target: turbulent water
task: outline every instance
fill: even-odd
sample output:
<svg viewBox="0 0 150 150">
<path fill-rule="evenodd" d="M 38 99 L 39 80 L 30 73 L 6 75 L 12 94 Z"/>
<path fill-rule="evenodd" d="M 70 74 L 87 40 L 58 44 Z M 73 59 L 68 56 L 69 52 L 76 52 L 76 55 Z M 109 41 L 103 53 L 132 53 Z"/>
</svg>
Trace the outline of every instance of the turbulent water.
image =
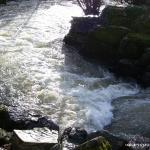
<svg viewBox="0 0 150 150">
<path fill-rule="evenodd" d="M 64 36 L 69 32 L 71 16 L 82 16 L 83 14 L 80 8 L 74 3 L 70 1 L 38 0 L 21 0 L 19 1 L 11 1 L 5 6 L 0 6 L 0 102 L 9 106 L 12 111 L 16 112 L 16 116 L 28 114 L 27 115 L 33 118 L 35 114 L 40 114 L 48 116 L 62 127 L 73 126 L 79 126 L 84 127 L 90 131 L 102 129 L 113 121 L 112 130 L 110 126 L 110 130 L 119 132 L 138 133 L 143 132 L 143 130 L 136 131 L 140 127 L 139 126 L 148 128 L 150 123 L 148 121 L 150 117 L 150 94 L 149 90 L 141 90 L 136 84 L 126 83 L 117 79 L 109 72 L 100 66 L 87 62 L 80 56 L 70 49 L 64 46 L 62 41 Z M 129 127 L 133 128 L 131 131 Z M 141 122 L 137 119 L 140 118 Z"/>
</svg>

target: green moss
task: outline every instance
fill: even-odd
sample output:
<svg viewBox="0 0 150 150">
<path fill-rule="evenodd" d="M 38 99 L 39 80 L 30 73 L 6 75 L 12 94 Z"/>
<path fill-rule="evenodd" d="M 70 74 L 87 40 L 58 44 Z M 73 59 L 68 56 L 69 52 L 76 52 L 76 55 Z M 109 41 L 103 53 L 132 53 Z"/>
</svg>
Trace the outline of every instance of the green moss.
<svg viewBox="0 0 150 150">
<path fill-rule="evenodd" d="M 133 23 L 132 26 L 132 28 L 136 31 L 141 33 L 150 34 L 150 16 L 149 18 L 150 14 L 150 10 L 147 14 L 137 18 Z"/>
<path fill-rule="evenodd" d="M 125 27 L 131 28 L 132 22 L 142 15 L 147 13 L 147 8 L 143 7 L 134 6 L 130 7 L 132 6 L 124 7 L 113 6 L 109 6 L 105 8 L 102 13 L 102 17 L 105 23 L 106 21 L 107 25 L 126 26 Z"/>
<path fill-rule="evenodd" d="M 130 39 L 132 41 L 137 43 L 138 45 L 138 43 L 143 45 L 144 46 L 150 46 L 150 35 L 148 34 L 135 33 L 132 33 L 128 34 L 128 39 Z"/>
<path fill-rule="evenodd" d="M 147 34 L 133 33 L 129 33 L 121 42 L 119 50 L 120 57 L 126 58 L 129 59 L 137 59 L 141 57 L 143 55 L 145 48 L 150 46 L 150 36 Z"/>
<path fill-rule="evenodd" d="M 109 26 L 107 27 L 100 27 L 92 33 L 92 38 L 94 38 L 94 40 L 97 40 L 102 43 L 107 43 L 113 45 L 118 45 L 118 44 L 121 40 L 129 31 L 129 29 L 123 27 L 113 26 Z"/>
<path fill-rule="evenodd" d="M 107 140 L 103 137 L 98 137 L 96 138 L 95 138 L 91 140 L 84 143 L 77 148 L 75 149 L 78 150 L 111 150 L 111 146 Z"/>
</svg>

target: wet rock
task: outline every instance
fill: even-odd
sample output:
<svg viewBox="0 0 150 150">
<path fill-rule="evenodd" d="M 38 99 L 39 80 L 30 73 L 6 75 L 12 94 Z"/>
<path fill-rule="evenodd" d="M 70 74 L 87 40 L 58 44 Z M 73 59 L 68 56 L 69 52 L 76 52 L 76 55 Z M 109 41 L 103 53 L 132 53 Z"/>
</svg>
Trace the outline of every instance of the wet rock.
<svg viewBox="0 0 150 150">
<path fill-rule="evenodd" d="M 11 150 L 11 144 L 10 143 L 8 144 L 3 145 L 1 149 L 0 150 Z"/>
<path fill-rule="evenodd" d="M 114 69 L 113 67 L 113 71 L 118 74 L 125 77 L 134 77 L 138 78 L 136 77 L 140 76 L 141 70 L 141 68 L 135 65 L 136 63 L 136 61 L 128 59 L 120 59 L 118 62 L 118 63 Z"/>
<path fill-rule="evenodd" d="M 11 133 L 7 132 L 4 130 L 0 128 L 0 146 L 2 146 L 9 143 L 10 141 L 10 139 L 12 135 Z"/>
<path fill-rule="evenodd" d="M 6 129 L 7 127 L 8 126 L 9 126 L 10 117 L 8 111 L 7 107 L 6 106 L 1 104 L 0 107 L 0 128 Z"/>
<path fill-rule="evenodd" d="M 137 32 L 146 34 L 150 34 L 150 8 L 148 12 L 146 12 L 148 13 L 139 17 L 134 21 L 133 20 L 132 28 Z"/>
<path fill-rule="evenodd" d="M 145 48 L 150 46 L 150 39 L 149 35 L 136 33 L 131 33 L 129 34 L 125 37 L 123 39 L 120 45 L 119 52 L 119 54 L 121 58 L 136 59 L 140 58 L 141 55 L 143 55 Z"/>
<path fill-rule="evenodd" d="M 59 130 L 59 126 L 57 125 L 52 121 L 46 117 L 40 117 L 40 119 L 39 117 L 37 121 L 30 121 L 32 120 L 26 121 L 25 126 L 27 129 L 31 129 L 35 127 L 46 127 L 53 130 L 57 130 L 58 131 Z"/>
<path fill-rule="evenodd" d="M 60 141 L 62 142 L 63 148 L 65 150 L 72 150 L 78 145 L 84 143 L 87 139 L 88 134 L 86 130 L 82 128 L 76 127 L 77 128 L 68 127 L 70 128 L 66 128 L 62 134 Z"/>
<path fill-rule="evenodd" d="M 82 128 L 72 128 L 72 129 L 69 134 L 68 137 L 69 141 L 73 142 L 71 143 L 76 143 L 80 144 L 86 141 L 87 137 L 87 135 L 88 135 L 86 130 Z"/>
<path fill-rule="evenodd" d="M 58 143 L 58 131 L 52 130 L 47 129 L 49 128 L 35 128 L 32 130 L 14 130 L 12 140 L 12 150 L 30 150 L 28 149 L 37 150 L 48 150 L 54 146 L 54 145 Z"/>
<path fill-rule="evenodd" d="M 59 130 L 59 126 L 52 121 L 46 117 L 37 116 L 32 118 L 32 117 L 21 116 L 20 118 L 13 114 L 18 113 L 20 112 L 11 113 L 8 108 L 4 105 L 0 105 L 0 128 L 2 128 L 8 131 L 12 131 L 14 129 L 31 129 L 35 127 L 46 127 L 50 129 L 57 130 L 57 131 Z"/>
<path fill-rule="evenodd" d="M 64 40 L 66 44 L 75 46 L 76 47 L 82 47 L 82 45 L 84 45 L 87 40 L 87 37 L 86 36 L 90 30 L 94 28 L 99 24 L 100 24 L 100 19 L 97 17 L 74 17 L 71 23 L 72 23 L 71 28 L 68 35 L 66 36 L 65 36 Z"/>
<path fill-rule="evenodd" d="M 86 141 L 88 134 L 86 130 L 82 128 L 76 127 L 77 128 L 73 128 L 69 127 L 68 129 L 67 127 L 64 131 L 62 135 L 62 140 L 64 138 L 68 140 L 70 142 L 76 144 L 80 144 Z"/>
<path fill-rule="evenodd" d="M 132 24 L 134 20 L 136 20 L 139 16 L 143 16 L 142 15 L 147 13 L 148 9 L 144 7 L 132 6 L 125 7 L 111 6 L 107 6 L 103 11 L 101 17 L 102 23 L 103 21 L 104 25 L 105 25 L 109 26 L 107 25 L 123 26 L 128 28 L 132 28 Z"/>
<path fill-rule="evenodd" d="M 100 59 L 110 60 L 110 58 L 116 59 L 118 54 L 118 44 L 122 39 L 130 30 L 127 28 L 119 26 L 107 26 L 105 27 L 102 26 L 98 27 L 89 33 L 89 34 L 86 46 L 85 47 L 86 52 L 90 54 L 90 56 L 97 57 Z"/>
<path fill-rule="evenodd" d="M 120 137 L 114 135 L 106 131 L 96 131 L 98 132 L 93 132 L 88 135 L 88 140 L 90 140 L 96 137 L 101 136 L 105 137 L 105 138 L 110 144 L 112 148 L 112 150 L 130 150 L 127 146 L 126 148 L 126 143 L 127 145 L 128 141 Z"/>
<path fill-rule="evenodd" d="M 74 150 L 111 150 L 111 147 L 108 141 L 103 137 L 99 136 L 100 137 L 97 137 L 91 140 L 87 141 L 84 143 L 75 148 Z"/>
<path fill-rule="evenodd" d="M 101 16 L 96 19 L 99 21 L 92 21 L 97 18 L 89 19 L 87 17 L 83 19 L 82 16 L 79 20 L 79 18 L 72 22 L 72 26 L 70 31 L 68 35 L 64 39 L 65 43 L 69 45 L 74 46 L 79 53 L 90 60 L 98 62 L 106 67 L 111 71 L 115 73 L 117 76 L 122 77 L 129 80 L 135 80 L 141 85 L 145 87 L 150 86 L 148 79 L 149 75 L 147 75 L 147 67 L 150 66 L 149 60 L 149 53 L 144 50 L 149 49 L 150 45 L 150 16 L 150 11 L 149 7 L 129 6 L 125 7 L 111 6 L 107 6 L 103 11 Z M 146 81 L 144 78 L 145 75 Z"/>
</svg>

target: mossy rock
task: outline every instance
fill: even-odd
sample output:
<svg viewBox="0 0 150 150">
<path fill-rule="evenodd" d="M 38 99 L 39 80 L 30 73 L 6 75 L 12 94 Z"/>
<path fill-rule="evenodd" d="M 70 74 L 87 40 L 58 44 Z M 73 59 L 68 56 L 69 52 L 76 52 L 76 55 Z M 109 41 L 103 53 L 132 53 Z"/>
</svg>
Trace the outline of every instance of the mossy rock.
<svg viewBox="0 0 150 150">
<path fill-rule="evenodd" d="M 103 137 L 99 136 L 100 137 L 97 137 L 80 145 L 76 148 L 73 150 L 111 150 L 112 149 L 111 146 L 107 140 Z"/>
<path fill-rule="evenodd" d="M 147 13 L 147 8 L 143 7 L 133 6 L 124 7 L 112 6 L 107 6 L 103 11 L 101 17 L 102 21 L 105 25 L 109 25 L 124 26 L 130 28 L 131 28 L 132 22 L 142 15 Z"/>
<path fill-rule="evenodd" d="M 146 52 L 148 53 L 144 53 L 141 58 L 140 61 L 141 66 L 148 67 L 146 66 L 150 66 L 150 52 Z"/>
<path fill-rule="evenodd" d="M 148 13 L 139 17 L 133 22 L 132 27 L 134 30 L 141 33 L 150 34 L 150 11 L 149 9 Z"/>
<path fill-rule="evenodd" d="M 143 55 L 145 48 L 150 46 L 150 36 L 147 34 L 134 33 L 130 33 L 125 37 L 124 37 L 120 44 L 119 52 L 119 56 L 122 58 L 133 59 L 138 59 Z"/>
<path fill-rule="evenodd" d="M 97 40 L 102 43 L 106 43 L 114 46 L 117 46 L 118 44 L 122 39 L 130 30 L 128 28 L 117 26 L 111 26 L 101 27 L 101 26 L 99 27 L 91 33 L 92 38 L 95 40 Z"/>
<path fill-rule="evenodd" d="M 109 26 L 105 27 L 99 26 L 101 27 L 98 27 L 89 34 L 88 39 L 86 46 L 87 51 L 91 54 L 95 55 L 96 58 L 97 56 L 102 59 L 105 58 L 103 59 L 115 58 L 118 52 L 118 44 L 122 39 L 130 30 L 127 28 L 115 26 Z"/>
</svg>

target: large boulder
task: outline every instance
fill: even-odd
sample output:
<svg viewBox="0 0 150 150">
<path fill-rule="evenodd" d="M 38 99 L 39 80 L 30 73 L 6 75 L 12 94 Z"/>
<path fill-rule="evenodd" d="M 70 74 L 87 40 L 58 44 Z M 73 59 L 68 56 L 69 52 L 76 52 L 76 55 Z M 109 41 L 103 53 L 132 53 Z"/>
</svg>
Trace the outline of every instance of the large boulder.
<svg viewBox="0 0 150 150">
<path fill-rule="evenodd" d="M 148 9 L 144 7 L 132 6 L 125 7 L 111 6 L 107 6 L 103 11 L 101 17 L 101 21 L 102 19 L 103 24 L 108 26 L 109 25 L 124 26 L 130 28 L 132 28 L 132 25 L 133 21 L 137 19 L 139 17 L 144 15 L 142 14 L 147 14 L 148 10 Z"/>
<path fill-rule="evenodd" d="M 115 26 L 110 26 L 102 27 L 104 26 L 99 26 L 94 30 L 89 33 L 87 42 L 85 47 L 86 53 L 88 53 L 91 55 L 89 56 L 98 57 L 101 59 L 110 60 L 110 58 L 116 59 L 118 52 L 118 44 L 126 34 L 130 31 L 129 29 L 125 27 Z"/>
<path fill-rule="evenodd" d="M 141 57 L 141 55 L 143 55 L 145 48 L 146 48 L 150 46 L 150 36 L 147 34 L 133 33 L 129 33 L 128 35 L 124 37 L 120 44 L 119 53 L 119 54 L 121 58 L 133 59 L 137 59 Z"/>
<path fill-rule="evenodd" d="M 57 130 L 57 131 L 59 130 L 59 126 L 56 124 L 51 120 L 49 118 L 37 115 L 38 116 L 31 118 L 33 117 L 27 117 L 26 119 L 26 116 L 21 116 L 19 119 L 16 114 L 20 112 L 15 112 L 15 116 L 14 114 L 10 112 L 9 108 L 4 105 L 0 105 L 0 128 L 2 128 L 8 131 L 12 131 L 14 129 L 31 129 L 37 127 L 46 127 L 50 129 Z"/>
<path fill-rule="evenodd" d="M 147 13 L 138 17 L 137 18 L 137 19 L 133 21 L 132 26 L 133 29 L 137 32 L 141 33 L 150 34 L 150 8 L 148 12 L 147 10 Z"/>
<path fill-rule="evenodd" d="M 117 75 L 122 76 L 128 79 L 134 78 L 140 84 L 148 82 L 147 86 L 149 86 L 149 71 L 147 71 L 147 66 L 150 66 L 149 61 L 149 52 L 145 52 L 145 49 L 148 49 L 150 46 L 150 8 L 146 6 L 131 6 L 129 5 L 125 7 L 119 6 L 106 6 L 102 12 L 101 16 L 97 18 L 92 19 L 87 17 L 81 18 L 76 18 L 72 21 L 72 25 L 69 34 L 64 38 L 65 43 L 69 45 L 74 46 L 79 53 L 89 59 L 94 59 L 104 65 L 108 67 L 108 69 L 112 71 Z M 143 1 L 145 4 L 146 0 Z M 142 1 L 137 1 L 140 3 Z M 146 77 L 146 80 L 143 78 Z"/>
<path fill-rule="evenodd" d="M 82 45 L 84 45 L 87 40 L 87 35 L 90 31 L 91 30 L 97 26 L 99 23 L 100 25 L 100 19 L 97 17 L 74 17 L 71 23 L 71 28 L 67 36 L 65 36 L 64 40 L 66 44 L 68 44 L 74 46 L 78 48 L 80 47 L 80 49 Z"/>
</svg>

